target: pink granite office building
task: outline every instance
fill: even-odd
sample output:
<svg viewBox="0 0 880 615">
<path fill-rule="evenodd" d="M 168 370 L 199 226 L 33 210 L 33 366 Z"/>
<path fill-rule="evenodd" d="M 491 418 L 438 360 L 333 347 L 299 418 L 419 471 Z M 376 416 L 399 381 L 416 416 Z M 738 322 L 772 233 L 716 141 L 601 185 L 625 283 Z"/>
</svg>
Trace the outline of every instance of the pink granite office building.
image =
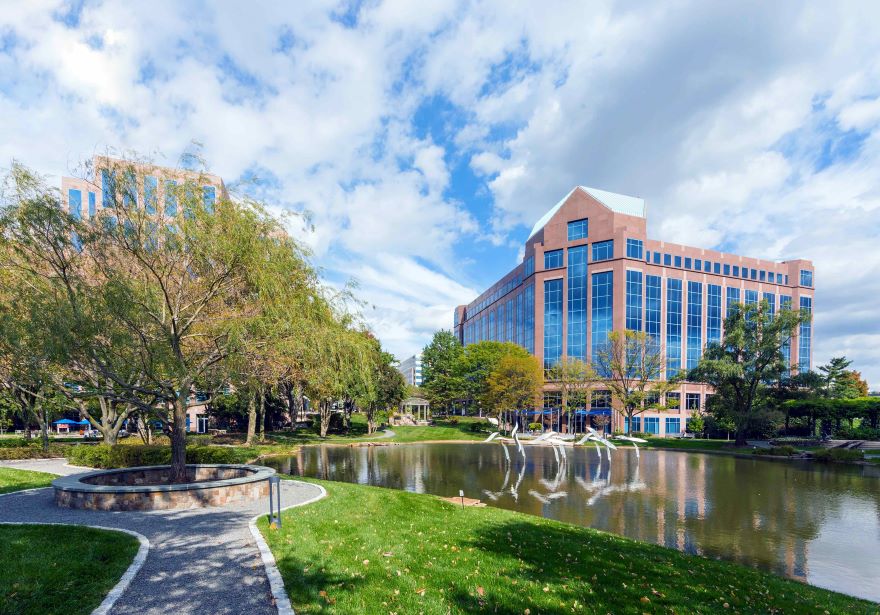
<svg viewBox="0 0 880 615">
<path fill-rule="evenodd" d="M 730 305 L 756 303 L 766 298 L 772 311 L 790 307 L 812 311 L 814 273 L 812 263 L 806 260 L 771 261 L 648 239 L 645 201 L 640 199 L 578 185 L 536 223 L 525 244 L 524 261 L 469 304 L 455 308 L 454 331 L 464 345 L 486 340 L 511 341 L 528 349 L 548 368 L 565 356 L 588 360 L 607 340 L 610 331 L 641 330 L 659 342 L 665 357 L 665 377 L 695 367 L 707 345 L 721 341 L 724 318 Z M 689 415 L 703 407 L 710 388 L 700 383 L 685 382 L 681 385 L 679 409 L 662 412 L 646 412 L 635 419 L 631 429 L 665 436 L 684 432 Z M 810 370 L 812 355 L 811 324 L 803 324 L 783 351 L 793 370 Z M 609 413 L 609 397 L 601 391 L 594 393 L 590 411 L 595 416 Z M 548 385 L 544 400 L 545 407 L 558 406 L 558 394 Z M 625 430 L 622 416 L 612 412 L 611 430 Z"/>
</svg>

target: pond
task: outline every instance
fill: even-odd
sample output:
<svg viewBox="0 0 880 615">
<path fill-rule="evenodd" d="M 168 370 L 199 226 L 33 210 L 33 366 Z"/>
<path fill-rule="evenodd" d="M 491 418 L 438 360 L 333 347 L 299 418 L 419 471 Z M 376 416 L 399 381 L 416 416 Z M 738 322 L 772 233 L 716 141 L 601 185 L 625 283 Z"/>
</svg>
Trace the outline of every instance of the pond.
<svg viewBox="0 0 880 615">
<path fill-rule="evenodd" d="M 271 459 L 267 464 L 284 473 L 400 489 L 443 496 L 457 496 L 462 489 L 466 497 L 479 499 L 490 505 L 590 527 L 700 555 L 743 563 L 811 584 L 880 602 L 880 478 L 880 467 L 829 465 L 807 462 L 784 462 L 693 453 L 643 450 L 639 459 L 631 448 L 611 452 L 611 460 L 590 448 L 526 446 L 524 458 L 514 447 L 498 443 L 472 444 L 433 443 L 375 447 L 304 446 L 297 456 Z"/>
</svg>

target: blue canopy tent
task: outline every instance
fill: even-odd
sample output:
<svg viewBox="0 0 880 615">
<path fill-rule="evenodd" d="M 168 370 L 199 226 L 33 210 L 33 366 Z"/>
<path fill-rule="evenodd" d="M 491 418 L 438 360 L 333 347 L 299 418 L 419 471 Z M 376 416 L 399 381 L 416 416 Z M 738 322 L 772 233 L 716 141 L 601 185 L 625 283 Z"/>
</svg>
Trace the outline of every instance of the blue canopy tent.
<svg viewBox="0 0 880 615">
<path fill-rule="evenodd" d="M 79 422 L 71 420 L 72 419 L 62 419 L 53 422 L 54 425 L 75 425 L 80 424 Z"/>
</svg>

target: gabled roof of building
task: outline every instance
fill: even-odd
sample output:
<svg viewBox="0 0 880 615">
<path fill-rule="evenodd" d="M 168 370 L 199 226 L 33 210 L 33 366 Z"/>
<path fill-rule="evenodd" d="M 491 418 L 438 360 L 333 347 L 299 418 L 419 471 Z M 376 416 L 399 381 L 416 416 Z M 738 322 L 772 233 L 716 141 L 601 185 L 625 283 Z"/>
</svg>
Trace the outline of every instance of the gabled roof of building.
<svg viewBox="0 0 880 615">
<path fill-rule="evenodd" d="M 565 203 L 575 190 L 581 190 L 615 212 L 633 216 L 646 217 L 646 208 L 644 199 L 615 193 L 584 186 L 576 186 L 552 208 L 537 221 L 528 237 L 533 236 L 546 225 Z"/>
</svg>

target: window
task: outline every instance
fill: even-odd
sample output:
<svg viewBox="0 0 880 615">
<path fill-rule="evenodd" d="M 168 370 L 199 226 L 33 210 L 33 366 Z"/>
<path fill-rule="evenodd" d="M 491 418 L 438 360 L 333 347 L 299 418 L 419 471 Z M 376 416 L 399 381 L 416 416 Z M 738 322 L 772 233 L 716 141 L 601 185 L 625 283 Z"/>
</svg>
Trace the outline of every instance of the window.
<svg viewBox="0 0 880 615">
<path fill-rule="evenodd" d="M 782 284 L 783 282 L 783 275 L 780 273 L 776 273 L 776 283 L 778 284 Z"/>
<path fill-rule="evenodd" d="M 203 186 L 203 204 L 205 211 L 209 213 L 213 213 L 216 200 L 216 190 L 214 186 Z"/>
<path fill-rule="evenodd" d="M 608 241 L 597 242 L 592 244 L 592 259 L 594 262 L 599 261 L 613 259 L 613 240 L 606 240 Z"/>
<path fill-rule="evenodd" d="M 504 337 L 504 333 L 506 321 L 505 304 L 501 302 L 497 310 L 497 314 L 498 314 L 496 323 L 497 329 L 496 338 L 495 336 L 496 341 L 502 342 L 505 341 Z"/>
<path fill-rule="evenodd" d="M 667 266 L 671 266 L 672 264 L 672 258 L 670 254 L 666 253 L 665 252 L 663 256 L 664 260 L 664 265 Z"/>
<path fill-rule="evenodd" d="M 682 264 L 682 257 L 680 256 L 675 256 L 674 259 L 674 266 L 678 268 L 681 268 Z"/>
<path fill-rule="evenodd" d="M 665 420 L 665 433 L 669 435 L 670 434 L 677 434 L 681 433 L 681 422 L 679 417 L 672 418 L 668 417 Z"/>
<path fill-rule="evenodd" d="M 114 206 L 116 191 L 116 185 L 115 176 L 107 169 L 102 169 L 101 172 L 102 194 L 102 208 L 108 208 Z"/>
<path fill-rule="evenodd" d="M 733 276 L 735 277 L 739 277 L 740 273 L 739 268 L 739 266 L 733 266 Z"/>
<path fill-rule="evenodd" d="M 666 339 L 667 350 L 666 365 L 666 378 L 671 378 L 679 372 L 681 367 L 682 299 L 682 280 L 667 278 L 667 316 Z"/>
<path fill-rule="evenodd" d="M 562 279 L 544 280 L 544 358 L 543 365 L 546 370 L 555 366 L 561 356 L 562 348 Z"/>
<path fill-rule="evenodd" d="M 694 268 L 697 272 L 702 270 L 702 265 L 703 261 L 700 259 L 695 259 L 694 264 Z"/>
<path fill-rule="evenodd" d="M 789 372 L 791 363 L 791 337 L 786 337 L 782 346 L 782 352 L 785 366 Z M 780 295 L 780 310 L 784 310 L 791 309 L 792 300 L 791 296 Z"/>
<path fill-rule="evenodd" d="M 688 282 L 687 313 L 687 350 L 686 363 L 687 369 L 692 369 L 696 368 L 700 358 L 702 350 L 702 283 L 690 281 Z"/>
<path fill-rule="evenodd" d="M 690 411 L 695 411 L 700 409 L 700 393 L 685 393 L 685 408 Z"/>
<path fill-rule="evenodd" d="M 751 280 L 756 280 L 757 278 L 757 270 L 751 268 L 750 275 Z"/>
<path fill-rule="evenodd" d="M 726 315 L 730 316 L 733 311 L 733 308 L 735 305 L 740 303 L 740 288 L 727 287 Z"/>
<path fill-rule="evenodd" d="M 147 214 L 155 214 L 157 210 L 158 200 L 158 181 L 156 177 L 150 176 L 144 176 L 144 194 L 145 210 Z"/>
<path fill-rule="evenodd" d="M 759 271 L 759 278 L 762 282 L 766 281 L 766 273 L 764 270 L 760 270 L 762 271 Z"/>
<path fill-rule="evenodd" d="M 549 251 L 544 253 L 544 269 L 551 269 L 563 267 L 563 249 Z"/>
<path fill-rule="evenodd" d="M 588 219 L 582 219 L 569 222 L 567 226 L 568 230 L 568 240 L 571 241 L 587 238 L 588 236 Z"/>
<path fill-rule="evenodd" d="M 745 305 L 753 305 L 758 303 L 758 295 L 757 291 L 753 290 L 745 290 Z"/>
<path fill-rule="evenodd" d="M 585 360 L 586 356 L 586 332 L 587 320 L 586 316 L 587 290 L 587 245 L 572 248 L 568 249 L 568 295 L 567 308 L 568 312 L 567 335 L 567 351 L 569 357 Z"/>
<path fill-rule="evenodd" d="M 707 321 L 706 330 L 707 344 L 719 344 L 721 340 L 722 311 L 721 313 L 721 285 L 709 284 L 707 287 Z"/>
<path fill-rule="evenodd" d="M 635 331 L 641 331 L 642 327 L 642 271 L 626 270 L 626 328 Z"/>
<path fill-rule="evenodd" d="M 495 310 L 490 310 L 488 316 L 488 332 L 487 339 L 491 341 L 496 341 L 496 334 Z"/>
<path fill-rule="evenodd" d="M 137 181 L 133 171 L 127 170 L 124 174 L 123 184 L 122 188 L 123 204 L 124 208 L 136 208 L 138 203 L 137 195 Z"/>
<path fill-rule="evenodd" d="M 711 273 L 712 271 L 712 262 L 710 261 L 704 261 L 704 266 L 703 271 L 706 273 Z M 715 263 L 715 269 L 716 269 L 715 273 L 718 273 L 718 263 Z"/>
<path fill-rule="evenodd" d="M 661 255 L 660 253 L 655 251 L 653 254 L 653 264 L 658 265 L 660 265 L 661 261 Z"/>
<path fill-rule="evenodd" d="M 68 212 L 70 216 L 76 220 L 80 220 L 82 217 L 82 191 L 74 189 L 69 189 L 68 194 Z"/>
<path fill-rule="evenodd" d="M 648 434 L 659 435 L 659 417 L 644 417 L 644 432 Z"/>
<path fill-rule="evenodd" d="M 524 324 L 523 311 L 524 293 L 521 292 L 517 295 L 516 300 L 517 305 L 516 310 L 516 326 L 517 332 L 516 343 L 525 348 L 524 333 Z"/>
<path fill-rule="evenodd" d="M 508 299 L 506 308 L 507 322 L 505 341 L 515 343 L 516 341 L 514 327 L 514 319 L 515 299 L 512 297 Z"/>
<path fill-rule="evenodd" d="M 626 433 L 641 432 L 641 417 L 636 416 L 632 418 L 632 426 L 630 430 L 630 419 L 627 417 L 624 418 L 625 428 Z"/>
<path fill-rule="evenodd" d="M 535 316 L 534 284 L 530 284 L 525 290 L 525 306 L 524 310 L 525 326 L 525 341 L 524 346 L 530 353 L 534 354 L 535 350 L 535 346 L 534 342 L 535 336 L 534 322 Z"/>
<path fill-rule="evenodd" d="M 659 276 L 647 275 L 645 278 L 645 330 L 650 342 L 658 348 L 661 342 L 661 279 Z"/>
<path fill-rule="evenodd" d="M 808 320 L 799 326 L 798 343 L 798 366 L 801 373 L 809 372 L 810 368 L 811 336 L 811 321 Z M 800 309 L 802 313 L 812 314 L 812 298 L 802 296 L 800 299 Z"/>
<path fill-rule="evenodd" d="M 689 257 L 685 257 L 684 261 L 685 265 L 684 265 L 686 269 L 691 269 L 692 267 L 692 259 Z"/>
<path fill-rule="evenodd" d="M 164 186 L 165 216 L 172 217 L 177 215 L 177 198 L 176 189 L 177 185 L 175 181 L 171 180 L 166 180 Z"/>
<path fill-rule="evenodd" d="M 612 329 L 613 299 L 613 271 L 592 274 L 591 325 L 591 356 L 595 359 L 597 352 L 606 345 L 609 333 Z"/>
<path fill-rule="evenodd" d="M 96 192 L 88 192 L 88 213 L 90 218 L 94 218 L 96 215 Z"/>
<path fill-rule="evenodd" d="M 809 270 L 800 270 L 800 286 L 813 287 L 813 272 Z"/>
<path fill-rule="evenodd" d="M 530 276 L 534 273 L 534 256 L 532 255 L 524 260 L 524 266 L 523 277 L 526 278 Z"/>
<path fill-rule="evenodd" d="M 642 240 L 627 238 L 626 243 L 626 253 L 627 257 L 641 260 L 643 256 L 643 242 Z"/>
<path fill-rule="evenodd" d="M 775 314 L 776 301 L 775 294 L 766 292 L 763 294 L 763 298 L 768 304 L 768 312 L 771 320 Z"/>
<path fill-rule="evenodd" d="M 730 275 L 731 269 L 730 265 L 728 264 L 724 264 L 723 267 L 723 275 L 728 276 Z"/>
<path fill-rule="evenodd" d="M 666 394 L 666 404 L 667 408 L 676 412 L 680 412 L 681 410 L 680 393 L 676 392 L 672 392 Z"/>
<path fill-rule="evenodd" d="M 650 264 L 651 260 L 651 253 L 650 251 L 646 251 L 645 254 L 645 261 Z"/>
</svg>

